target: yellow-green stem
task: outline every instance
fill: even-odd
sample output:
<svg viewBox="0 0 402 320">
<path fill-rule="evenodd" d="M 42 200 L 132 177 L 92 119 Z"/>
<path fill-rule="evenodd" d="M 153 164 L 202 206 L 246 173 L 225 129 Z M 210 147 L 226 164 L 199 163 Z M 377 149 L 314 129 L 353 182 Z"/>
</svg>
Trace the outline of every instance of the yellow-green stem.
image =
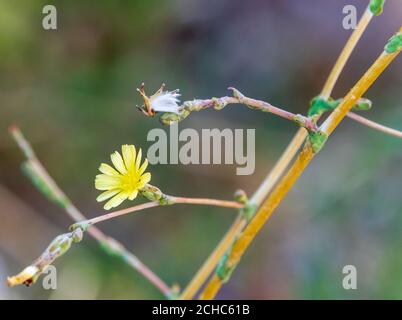
<svg viewBox="0 0 402 320">
<path fill-rule="evenodd" d="M 226 263 L 228 268 L 235 268 L 244 253 L 257 234 L 292 187 L 313 158 L 315 153 L 310 143 L 308 141 L 299 154 L 294 163 L 269 196 L 265 201 L 254 217 L 234 243 L 229 255 Z M 372 84 L 399 53 L 400 50 L 390 54 L 383 52 L 358 82 L 350 91 L 340 104 L 330 115 L 320 128 L 320 130 L 329 136 L 339 124 L 358 99 L 363 95 Z M 207 284 L 204 290 L 200 295 L 200 299 L 213 299 L 221 287 L 223 283 L 219 277 L 215 274 Z"/>
</svg>

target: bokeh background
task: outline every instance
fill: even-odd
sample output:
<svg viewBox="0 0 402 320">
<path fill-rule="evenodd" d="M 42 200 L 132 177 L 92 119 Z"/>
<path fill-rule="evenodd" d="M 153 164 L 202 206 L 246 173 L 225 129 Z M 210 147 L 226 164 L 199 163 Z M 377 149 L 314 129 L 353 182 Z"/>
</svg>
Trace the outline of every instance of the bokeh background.
<svg viewBox="0 0 402 320">
<path fill-rule="evenodd" d="M 143 117 L 134 107 L 142 102 L 135 90 L 143 80 L 151 93 L 164 81 L 170 89 L 180 88 L 184 100 L 226 95 L 227 86 L 235 86 L 249 96 L 265 100 L 296 113 L 305 113 L 310 99 L 319 92 L 332 65 L 351 31 L 342 28 L 343 5 L 355 4 L 359 18 L 369 1 L 362 0 L 260 0 L 246 1 L 234 0 L 54 1 L 58 11 L 58 30 L 45 32 L 42 27 L 42 7 L 52 1 L 0 0 L 0 299 L 158 299 L 163 297 L 154 287 L 121 261 L 105 254 L 89 236 L 55 263 L 58 271 L 58 290 L 44 290 L 39 282 L 32 287 L 7 288 L 4 281 L 7 275 L 15 274 L 40 254 L 54 236 L 65 231 L 72 222 L 61 209 L 46 200 L 20 172 L 23 156 L 7 133 L 9 124 L 17 123 L 32 143 L 40 159 L 54 178 L 80 209 L 90 218 L 103 212 L 102 205 L 95 201 L 94 179 L 99 164 L 108 160 L 108 155 L 126 142 L 146 149 L 152 144 L 146 141 L 148 130 L 161 126 L 157 120 Z M 321 299 L 402 298 L 402 169 L 402 140 L 366 128 L 346 118 L 248 250 L 231 279 L 218 295 L 219 299 Z M 102 230 L 121 241 L 169 284 L 177 283 L 183 288 L 221 238 L 236 214 L 229 209 L 178 205 L 125 216 L 99 225 Z M 252 194 L 291 139 L 297 128 L 286 121 L 239 106 L 231 106 L 219 112 L 210 110 L 194 114 L 180 124 L 180 128 L 256 128 L 256 170 L 252 176 L 236 176 L 234 165 L 159 165 L 151 167 L 153 182 L 169 194 L 230 199 L 238 187 Z M 387 0 L 383 14 L 372 21 L 353 54 L 334 91 L 334 97 L 342 97 L 359 78 L 381 51 L 386 41 L 401 25 L 402 9 L 400 0 Z M 397 59 L 366 94 L 375 104 L 366 117 L 402 130 L 401 59 Z M 342 267 L 349 264 L 356 265 L 359 289 L 346 291 L 342 286 Z"/>
</svg>

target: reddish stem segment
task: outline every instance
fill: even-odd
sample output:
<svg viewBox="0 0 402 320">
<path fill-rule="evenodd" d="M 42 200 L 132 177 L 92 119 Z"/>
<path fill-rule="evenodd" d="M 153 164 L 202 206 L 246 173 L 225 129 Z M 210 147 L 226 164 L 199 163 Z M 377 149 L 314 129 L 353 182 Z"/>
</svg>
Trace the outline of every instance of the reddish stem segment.
<svg viewBox="0 0 402 320">
<path fill-rule="evenodd" d="M 234 96 L 226 96 L 218 98 L 206 99 L 199 99 L 185 102 L 184 105 L 190 105 L 189 110 L 192 111 L 197 110 L 197 111 L 212 107 L 221 108 L 229 104 L 243 104 L 251 108 L 270 113 L 274 114 L 282 118 L 295 122 L 310 131 L 317 131 L 318 129 L 316 124 L 313 120 L 308 117 L 304 116 L 300 114 L 296 114 L 274 106 L 267 102 L 247 97 L 240 93 L 237 89 L 233 88 L 228 88 L 234 92 Z"/>
<path fill-rule="evenodd" d="M 97 217 L 91 219 L 78 222 L 77 224 L 87 224 L 91 226 L 98 223 L 131 213 L 140 211 L 146 209 L 161 206 L 159 202 L 155 201 L 153 202 L 149 202 L 124 209 L 119 210 L 104 214 Z M 209 205 L 223 207 L 231 208 L 240 209 L 244 207 L 244 205 L 238 202 L 234 201 L 220 200 L 216 199 L 202 198 L 193 198 L 179 197 L 169 196 L 169 198 L 173 203 L 171 204 L 190 204 Z"/>
<path fill-rule="evenodd" d="M 402 138 L 402 132 L 398 130 L 391 128 L 388 127 L 375 122 L 365 118 L 357 114 L 352 112 L 348 112 L 346 116 L 356 121 L 373 129 L 399 138 Z"/>
</svg>

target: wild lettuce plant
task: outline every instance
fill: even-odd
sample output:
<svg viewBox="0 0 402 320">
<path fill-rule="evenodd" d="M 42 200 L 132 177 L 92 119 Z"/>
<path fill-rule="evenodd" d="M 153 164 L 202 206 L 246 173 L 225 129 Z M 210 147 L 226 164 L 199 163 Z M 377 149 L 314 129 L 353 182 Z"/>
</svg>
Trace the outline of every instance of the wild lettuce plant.
<svg viewBox="0 0 402 320">
<path fill-rule="evenodd" d="M 382 13 L 384 0 L 371 0 L 361 19 L 342 50 L 320 93 L 312 99 L 306 115 L 296 114 L 272 105 L 267 102 L 247 97 L 238 90 L 230 87 L 231 95 L 204 99 L 197 99 L 180 102 L 179 90 L 167 91 L 164 85 L 151 96 L 147 96 L 143 84 L 138 90 L 143 100 L 143 105 L 137 108 L 146 116 L 151 117 L 159 116 L 160 121 L 167 125 L 184 120 L 194 112 L 199 112 L 208 108 L 220 110 L 231 104 L 242 104 L 253 110 L 270 113 L 293 122 L 300 127 L 297 132 L 281 156 L 250 199 L 243 190 L 236 191 L 233 200 L 227 200 L 203 198 L 189 198 L 165 194 L 156 186 L 150 184 L 152 174 L 147 171 L 147 158 L 142 163 L 142 152 L 133 145 L 122 145 L 121 154 L 117 151 L 111 155 L 112 166 L 102 163 L 99 168 L 101 173 L 95 179 L 95 187 L 103 192 L 98 196 L 97 201 L 107 201 L 103 209 L 109 210 L 120 205 L 125 200 L 134 201 L 139 195 L 147 199 L 146 203 L 120 210 L 110 212 L 88 220 L 84 216 L 72 203 L 49 175 L 38 159 L 28 142 L 16 126 L 11 127 L 10 132 L 26 156 L 26 160 L 23 165 L 23 170 L 41 192 L 64 209 L 75 222 L 71 227 L 69 232 L 55 238 L 41 256 L 19 274 L 8 278 L 8 285 L 32 284 L 54 260 L 68 251 L 73 244 L 81 241 L 86 233 L 94 237 L 105 251 L 122 259 L 139 272 L 158 288 L 167 299 L 192 299 L 200 292 L 198 299 L 213 299 L 224 283 L 228 281 L 243 255 L 258 233 L 310 163 L 325 145 L 327 140 L 346 116 L 358 122 L 379 131 L 402 138 L 402 132 L 379 124 L 354 113 L 370 109 L 372 105 L 369 99 L 363 97 L 371 86 L 388 66 L 398 55 L 402 48 L 402 28 L 386 42 L 384 49 L 360 79 L 343 98 L 334 99 L 331 95 L 334 87 L 344 67 L 356 45 L 371 20 Z M 108 236 L 98 229 L 95 224 L 127 214 L 159 206 L 182 204 L 182 203 L 233 208 L 239 213 L 232 225 L 219 243 L 184 289 L 168 285 L 116 240 Z M 325 111 L 330 113 L 323 123 L 318 122 Z"/>
</svg>

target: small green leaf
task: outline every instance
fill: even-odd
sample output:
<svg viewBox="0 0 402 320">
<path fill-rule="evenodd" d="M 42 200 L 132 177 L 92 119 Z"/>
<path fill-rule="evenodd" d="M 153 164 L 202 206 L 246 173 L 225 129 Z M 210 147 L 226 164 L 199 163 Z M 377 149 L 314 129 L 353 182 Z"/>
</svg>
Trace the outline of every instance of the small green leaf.
<svg viewBox="0 0 402 320">
<path fill-rule="evenodd" d="M 317 115 L 321 115 L 323 113 L 327 111 L 333 110 L 339 104 L 339 100 L 333 100 L 332 98 L 326 99 L 325 99 L 320 96 L 317 96 L 312 99 L 310 103 L 310 107 L 307 115 L 310 117 Z"/>
</svg>

